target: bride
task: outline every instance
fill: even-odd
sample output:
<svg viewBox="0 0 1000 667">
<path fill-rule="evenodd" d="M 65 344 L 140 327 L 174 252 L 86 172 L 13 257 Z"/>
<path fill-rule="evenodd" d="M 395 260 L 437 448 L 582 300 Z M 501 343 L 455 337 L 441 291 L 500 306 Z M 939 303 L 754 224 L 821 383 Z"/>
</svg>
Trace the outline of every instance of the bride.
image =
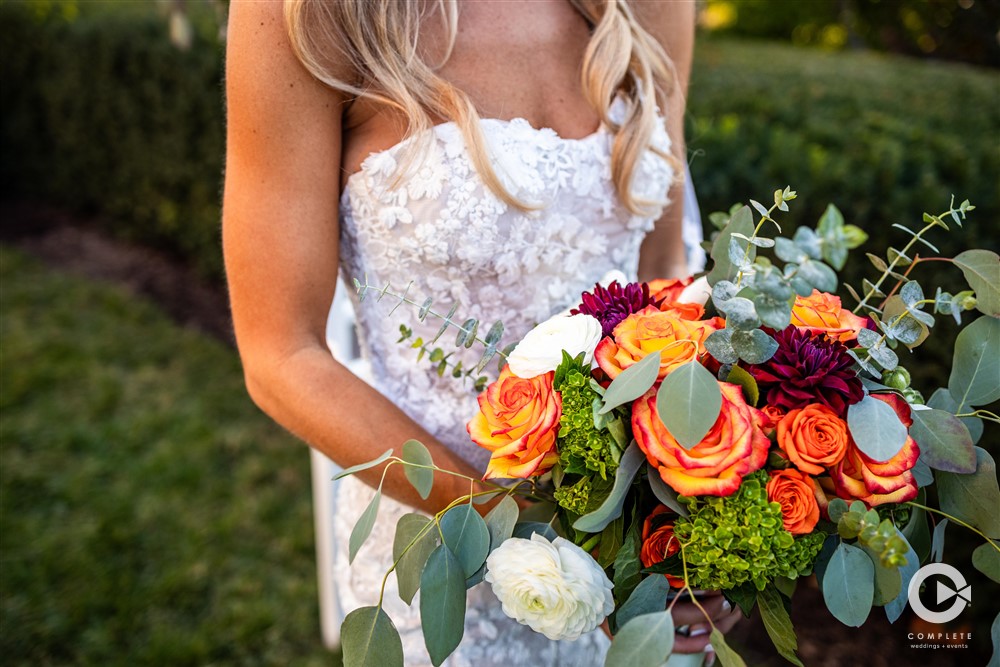
<svg viewBox="0 0 1000 667">
<path fill-rule="evenodd" d="M 693 2 L 632 0 L 234 0 L 231 7 L 226 76 L 228 123 L 223 238 L 234 324 L 250 396 L 272 418 L 344 467 L 367 461 L 413 437 L 428 445 L 437 466 L 479 478 L 489 455 L 469 441 L 464 424 L 475 411 L 475 395 L 468 383 L 439 375 L 408 346 L 397 344 L 400 320 L 367 301 L 357 309 L 362 347 L 372 366 L 371 386 L 332 359 L 324 340 L 325 321 L 339 272 L 381 285 L 389 282 L 446 310 L 457 303 L 460 316 L 505 322 L 507 343 L 567 306 L 611 270 L 647 279 L 688 274 L 681 225 L 681 185 L 683 104 L 693 39 Z M 372 603 L 390 559 L 392 517 L 416 508 L 432 513 L 469 490 L 465 481 L 438 474 L 430 498 L 421 500 L 397 466 L 386 480 L 379 527 L 351 567 L 346 560 L 346 537 L 373 490 L 350 477 L 337 488 L 339 510 L 334 532 L 343 543 L 334 568 L 339 600 L 345 611 Z M 471 590 L 464 642 L 450 659 L 449 665 L 602 664 L 608 641 L 599 630 L 574 642 L 552 642 L 505 617 L 486 586 Z M 386 609 L 402 635 L 407 665 L 427 664 L 417 613 L 388 592 Z M 691 626 L 690 636 L 678 636 L 674 650 L 693 654 L 706 648 L 705 619 L 691 604 L 677 604 L 675 626 Z M 704 602 L 722 630 L 736 620 L 717 595 Z M 402 320 L 428 341 L 438 326 L 409 316 Z M 364 481 L 377 484 L 378 476 L 370 470 Z"/>
</svg>

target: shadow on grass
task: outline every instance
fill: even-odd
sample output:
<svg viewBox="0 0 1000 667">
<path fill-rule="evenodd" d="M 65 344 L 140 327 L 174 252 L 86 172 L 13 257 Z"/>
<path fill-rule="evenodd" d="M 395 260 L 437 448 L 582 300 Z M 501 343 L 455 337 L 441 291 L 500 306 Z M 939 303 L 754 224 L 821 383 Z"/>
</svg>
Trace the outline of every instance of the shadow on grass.
<svg viewBox="0 0 1000 667">
<path fill-rule="evenodd" d="M 340 661 L 322 647 L 319 633 L 307 451 L 255 409 L 245 394 L 236 353 L 204 335 L 177 327 L 152 305 L 117 288 L 83 281 L 50 271 L 13 250 L 0 249 L 0 281 L 3 291 L 0 325 L 0 448 L 1 623 L 0 650 L 6 665 L 332 665 Z"/>
</svg>

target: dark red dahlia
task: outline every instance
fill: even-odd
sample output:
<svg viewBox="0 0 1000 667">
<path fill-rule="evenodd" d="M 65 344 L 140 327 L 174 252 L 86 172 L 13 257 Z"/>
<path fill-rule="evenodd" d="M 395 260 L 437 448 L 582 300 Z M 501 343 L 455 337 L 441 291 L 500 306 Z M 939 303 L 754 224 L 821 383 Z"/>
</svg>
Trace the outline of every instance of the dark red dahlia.
<svg viewBox="0 0 1000 667">
<path fill-rule="evenodd" d="M 766 404 L 788 411 L 816 403 L 824 404 L 841 417 L 846 417 L 847 407 L 863 399 L 863 385 L 851 367 L 854 362 L 845 345 L 822 334 L 817 336 L 791 326 L 774 335 L 779 347 L 774 356 L 762 364 L 749 366 L 748 370 L 757 382 L 761 395 L 766 397 Z"/>
<path fill-rule="evenodd" d="M 597 284 L 592 292 L 587 292 L 582 295 L 582 302 L 578 308 L 571 310 L 571 314 L 587 314 L 593 316 L 601 322 L 604 336 L 609 336 L 617 324 L 633 313 L 640 311 L 647 306 L 656 303 L 650 298 L 649 288 L 646 283 L 630 283 L 624 286 L 613 280 L 607 288 Z"/>
</svg>

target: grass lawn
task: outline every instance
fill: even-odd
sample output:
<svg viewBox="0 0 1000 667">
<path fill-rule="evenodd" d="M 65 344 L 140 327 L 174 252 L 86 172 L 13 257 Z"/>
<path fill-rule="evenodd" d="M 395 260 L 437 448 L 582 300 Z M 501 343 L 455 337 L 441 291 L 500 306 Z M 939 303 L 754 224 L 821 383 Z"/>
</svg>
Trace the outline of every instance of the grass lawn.
<svg viewBox="0 0 1000 667">
<path fill-rule="evenodd" d="M 319 629 L 307 450 L 256 410 L 245 394 L 236 353 L 208 337 L 177 327 L 150 304 L 112 286 L 91 283 L 50 270 L 5 247 L 0 250 L 1 315 L 0 322 L 0 534 L 0 652 L 6 665 L 332 665 L 337 659 L 322 648 Z"/>
</svg>

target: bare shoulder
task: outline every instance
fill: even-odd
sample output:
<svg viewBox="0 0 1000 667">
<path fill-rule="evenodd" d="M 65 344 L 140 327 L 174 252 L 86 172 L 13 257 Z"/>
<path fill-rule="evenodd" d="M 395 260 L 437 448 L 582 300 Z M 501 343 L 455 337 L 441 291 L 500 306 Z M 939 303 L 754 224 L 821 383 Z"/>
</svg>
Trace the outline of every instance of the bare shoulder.
<svg viewBox="0 0 1000 667">
<path fill-rule="evenodd" d="M 695 0 L 631 0 L 630 6 L 636 19 L 644 29 L 660 42 L 670 57 L 680 66 L 689 59 L 694 40 L 696 5 Z"/>
</svg>

